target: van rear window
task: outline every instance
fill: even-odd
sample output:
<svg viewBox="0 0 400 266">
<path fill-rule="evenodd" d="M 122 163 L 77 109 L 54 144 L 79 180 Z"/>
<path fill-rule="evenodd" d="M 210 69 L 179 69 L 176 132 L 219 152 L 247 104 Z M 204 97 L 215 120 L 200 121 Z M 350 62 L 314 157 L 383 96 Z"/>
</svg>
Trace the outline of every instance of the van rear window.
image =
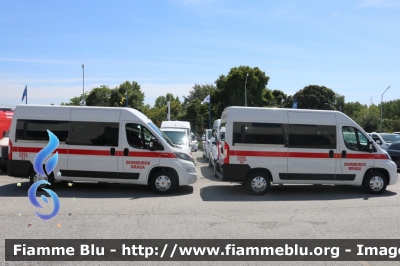
<svg viewBox="0 0 400 266">
<path fill-rule="evenodd" d="M 47 130 L 49 130 L 56 135 L 60 142 L 64 144 L 68 137 L 69 121 L 62 121 L 40 120 L 26 120 L 18 119 L 16 127 L 16 137 L 15 135 L 16 140 L 29 141 L 48 141 L 49 137 L 48 136 Z"/>
</svg>

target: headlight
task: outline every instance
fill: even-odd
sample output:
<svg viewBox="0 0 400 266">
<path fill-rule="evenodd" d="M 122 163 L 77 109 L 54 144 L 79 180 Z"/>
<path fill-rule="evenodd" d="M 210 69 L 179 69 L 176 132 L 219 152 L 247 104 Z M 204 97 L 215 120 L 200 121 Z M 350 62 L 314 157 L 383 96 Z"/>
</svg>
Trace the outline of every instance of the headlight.
<svg viewBox="0 0 400 266">
<path fill-rule="evenodd" d="M 173 153 L 180 159 L 189 161 L 193 162 L 193 161 L 191 156 L 185 153 L 175 152 Z"/>
</svg>

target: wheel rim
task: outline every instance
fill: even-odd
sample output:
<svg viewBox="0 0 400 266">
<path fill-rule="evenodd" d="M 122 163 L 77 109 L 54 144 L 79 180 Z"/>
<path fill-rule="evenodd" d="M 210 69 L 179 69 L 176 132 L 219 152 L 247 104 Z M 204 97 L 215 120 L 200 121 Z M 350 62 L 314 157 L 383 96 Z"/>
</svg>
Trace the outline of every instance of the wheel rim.
<svg viewBox="0 0 400 266">
<path fill-rule="evenodd" d="M 369 184 L 370 184 L 370 188 L 374 191 L 379 191 L 383 188 L 384 184 L 384 181 L 382 177 L 378 176 L 375 176 L 371 178 Z"/>
<path fill-rule="evenodd" d="M 266 189 L 267 183 L 267 182 L 265 178 L 261 176 L 256 176 L 258 177 L 253 178 L 251 182 L 251 186 L 254 191 L 259 192 L 260 192 Z"/>
<path fill-rule="evenodd" d="M 35 174 L 33 177 L 33 182 L 35 183 L 39 181 L 44 180 L 48 181 L 48 177 L 46 176 L 44 177 L 36 173 Z M 45 187 L 45 185 L 41 185 L 39 186 L 40 188 Z"/>
<path fill-rule="evenodd" d="M 155 182 L 156 188 L 161 191 L 165 191 L 169 189 L 171 186 L 171 181 L 169 177 L 164 175 L 162 175 L 158 177 Z"/>
</svg>

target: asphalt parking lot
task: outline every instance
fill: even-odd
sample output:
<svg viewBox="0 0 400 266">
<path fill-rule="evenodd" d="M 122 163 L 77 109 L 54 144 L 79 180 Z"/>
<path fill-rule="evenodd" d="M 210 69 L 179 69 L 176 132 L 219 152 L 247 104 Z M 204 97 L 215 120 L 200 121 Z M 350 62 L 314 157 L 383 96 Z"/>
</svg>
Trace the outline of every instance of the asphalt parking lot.
<svg viewBox="0 0 400 266">
<path fill-rule="evenodd" d="M 0 173 L 0 202 L 1 210 L 0 233 L 2 237 L 1 260 L 4 264 L 4 239 L 79 239 L 261 239 L 400 239 L 400 204 L 399 199 L 400 183 L 389 187 L 382 195 L 373 195 L 365 193 L 362 187 L 345 186 L 275 185 L 263 196 L 252 196 L 245 187 L 239 184 L 221 182 L 213 176 L 213 171 L 202 157 L 202 151 L 194 152 L 197 161 L 198 181 L 192 186 L 180 187 L 168 195 L 155 194 L 150 187 L 132 185 L 75 183 L 71 187 L 64 183 L 57 183 L 51 188 L 59 195 L 61 206 L 59 214 L 51 220 L 41 221 L 34 213 L 35 209 L 30 203 L 27 196 L 29 185 L 28 179 L 21 179 L 8 176 L 4 173 Z M 387 265 L 383 262 L 361 262 L 355 261 L 353 265 Z M 51 263 L 28 263 L 24 265 L 55 265 Z M 277 262 L 276 265 L 286 265 L 290 262 Z M 91 265 L 100 264 L 87 262 L 80 264 Z M 11 266 L 20 264 L 6 262 Z M 342 264 L 349 265 L 349 261 Z"/>
</svg>

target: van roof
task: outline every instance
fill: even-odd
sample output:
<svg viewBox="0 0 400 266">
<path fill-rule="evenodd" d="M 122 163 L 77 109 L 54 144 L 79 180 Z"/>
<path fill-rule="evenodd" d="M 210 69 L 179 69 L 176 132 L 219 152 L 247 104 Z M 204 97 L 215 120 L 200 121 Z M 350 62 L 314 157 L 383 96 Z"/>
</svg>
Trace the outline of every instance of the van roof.
<svg viewBox="0 0 400 266">
<path fill-rule="evenodd" d="M 299 123 L 307 123 L 312 121 L 319 124 L 330 123 L 355 123 L 353 120 L 343 113 L 338 111 L 332 110 L 299 109 L 277 108 L 255 107 L 251 107 L 234 106 L 225 108 L 222 114 L 221 119 L 221 124 L 226 123 L 228 119 L 238 121 L 249 121 L 250 118 L 254 122 L 259 121 L 261 122 L 267 119 L 272 122 L 276 121 L 277 122 L 288 120 L 288 113 L 294 114 L 293 115 Z M 331 114 L 336 116 L 331 116 L 331 121 L 330 122 L 323 118 L 322 114 Z M 312 115 L 303 116 L 307 113 Z M 320 117 L 317 119 L 315 118 Z"/>
<path fill-rule="evenodd" d="M 182 132 L 186 132 L 185 129 L 179 128 L 167 128 L 163 127 L 165 128 L 160 128 L 160 130 L 165 131 L 173 131 Z"/>
<path fill-rule="evenodd" d="M 164 121 L 161 123 L 161 127 L 175 127 L 190 128 L 190 122 L 184 121 Z"/>
<path fill-rule="evenodd" d="M 14 116 L 21 116 L 26 119 L 37 119 L 39 115 L 43 120 L 56 118 L 62 120 L 63 120 L 70 116 L 69 110 L 115 110 L 132 113 L 139 118 L 145 120 L 151 121 L 149 118 L 139 111 L 135 109 L 127 107 L 110 107 L 88 106 L 75 106 L 53 105 L 34 105 L 30 104 L 26 105 L 25 104 L 17 105 L 14 111 Z M 45 114 L 45 116 L 42 115 Z"/>
</svg>

